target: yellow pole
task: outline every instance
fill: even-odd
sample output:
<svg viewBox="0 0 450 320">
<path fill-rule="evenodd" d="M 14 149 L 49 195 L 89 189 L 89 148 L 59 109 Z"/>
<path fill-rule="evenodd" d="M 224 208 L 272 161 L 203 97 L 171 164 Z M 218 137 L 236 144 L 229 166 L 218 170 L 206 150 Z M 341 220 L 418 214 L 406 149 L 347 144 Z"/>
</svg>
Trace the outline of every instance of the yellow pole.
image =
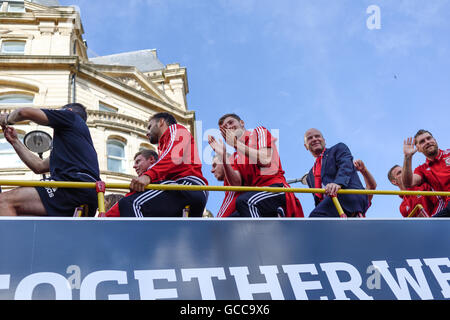
<svg viewBox="0 0 450 320">
<path fill-rule="evenodd" d="M 343 218 L 347 217 L 343 210 L 337 197 L 338 196 L 333 196 L 331 197 L 334 204 L 341 218 Z"/>
<path fill-rule="evenodd" d="M 407 216 L 408 218 L 416 216 L 416 212 L 420 210 L 423 210 L 423 206 L 421 204 L 417 204 L 408 216 Z"/>
<path fill-rule="evenodd" d="M 96 182 L 79 182 L 57 181 L 34 181 L 12 180 L 0 180 L 0 185 L 5 186 L 9 186 L 32 187 L 36 187 L 34 186 L 40 187 L 63 188 L 96 188 Z"/>
<path fill-rule="evenodd" d="M 272 187 L 261 187 L 239 186 L 204 186 L 192 185 L 188 186 L 172 185 L 148 184 L 145 189 L 152 190 L 177 190 L 200 191 L 233 191 L 237 192 L 262 191 L 278 193 L 279 192 L 308 193 L 325 193 L 325 189 L 311 188 L 294 188 Z M 346 189 L 340 189 L 337 194 L 364 194 L 373 195 L 377 194 L 382 195 L 414 195 L 437 196 L 450 196 L 450 192 L 440 191 L 416 191 L 372 190 Z M 125 189 L 129 188 L 129 184 L 123 183 L 107 183 L 105 187 L 113 189 Z"/>
<path fill-rule="evenodd" d="M 105 206 L 104 193 L 102 192 L 98 192 L 98 214 L 97 212 L 96 217 L 100 217 L 104 216 L 105 212 Z"/>
<path fill-rule="evenodd" d="M 98 199 L 98 213 L 96 216 L 96 217 L 101 216 L 99 217 L 103 217 L 105 213 L 105 205 L 104 194 L 106 189 L 106 185 L 103 181 L 100 181 L 96 182 L 96 188 Z"/>
<path fill-rule="evenodd" d="M 199 191 L 233 191 L 237 192 L 260 191 L 272 192 L 276 193 L 280 192 L 303 193 L 324 193 L 325 189 L 311 188 L 286 188 L 278 187 L 274 188 L 270 187 L 231 186 L 198 186 L 193 185 L 189 186 L 179 185 L 172 185 L 150 184 L 146 186 L 146 190 L 176 190 Z M 34 187 L 34 186 L 62 188 L 96 188 L 96 182 L 79 182 L 57 181 L 34 181 L 12 180 L 0 180 L 0 185 L 5 186 L 11 186 Z M 446 197 L 450 196 L 450 192 L 446 191 L 412 191 L 376 190 L 340 189 L 337 194 L 352 194 L 383 195 L 405 195 L 442 196 Z M 129 189 L 131 183 L 105 183 L 105 188 L 110 189 Z"/>
</svg>

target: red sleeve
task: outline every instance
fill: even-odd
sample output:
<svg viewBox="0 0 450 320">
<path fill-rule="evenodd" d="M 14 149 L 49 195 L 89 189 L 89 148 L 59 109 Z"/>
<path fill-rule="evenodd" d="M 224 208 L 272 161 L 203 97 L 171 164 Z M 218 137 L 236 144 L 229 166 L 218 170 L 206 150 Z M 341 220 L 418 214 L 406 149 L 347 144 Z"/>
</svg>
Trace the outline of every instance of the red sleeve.
<svg viewBox="0 0 450 320">
<path fill-rule="evenodd" d="M 258 150 L 262 148 L 272 148 L 272 146 L 276 141 L 276 137 L 275 139 L 272 135 L 266 128 L 262 127 L 257 127 L 255 130 L 256 138 L 253 144 L 252 143 L 252 147 L 258 149 Z"/>
<path fill-rule="evenodd" d="M 435 196 L 428 196 L 427 199 L 428 199 L 427 203 L 428 207 L 426 208 L 428 209 L 427 211 L 431 217 L 432 216 L 434 215 L 438 212 L 441 211 L 444 206 L 444 202 L 441 197 Z"/>
<path fill-rule="evenodd" d="M 226 193 L 225 191 L 225 196 L 222 204 L 217 215 L 217 217 L 221 217 L 223 218 L 228 217 L 236 211 L 235 201 L 239 194 L 240 193 L 227 191 Z"/>
<path fill-rule="evenodd" d="M 400 206 L 400 211 L 403 217 L 408 217 L 408 216 L 412 211 L 415 207 L 416 205 L 421 204 L 423 207 L 423 205 L 422 201 L 423 197 L 411 196 L 406 196 Z"/>
<path fill-rule="evenodd" d="M 298 199 L 294 194 L 295 193 L 286 193 L 286 216 L 288 217 L 292 217 L 303 218 L 304 216 L 303 210 L 299 200 Z"/>
<path fill-rule="evenodd" d="M 424 182 L 425 178 L 425 174 L 424 176 L 422 169 L 422 165 L 418 167 L 414 170 L 414 172 L 412 173 L 419 175 L 420 175 Z"/>
<path fill-rule="evenodd" d="M 234 155 L 233 155 L 229 158 L 229 162 L 231 166 L 234 170 L 239 171 L 238 164 L 236 159 L 238 155 L 237 154 L 235 151 Z"/>
<path fill-rule="evenodd" d="M 303 218 L 304 216 L 303 210 L 300 202 L 294 193 L 288 192 L 286 194 L 285 192 L 286 198 L 286 208 L 285 206 L 286 212 L 286 217 L 294 217 Z M 283 187 L 288 188 L 290 188 L 290 185 L 286 183 L 283 183 Z"/>
<path fill-rule="evenodd" d="M 420 199 L 415 196 L 405 196 L 403 201 L 400 206 L 400 211 L 403 217 L 408 217 L 408 216 L 415 207 L 416 205 L 420 203 Z"/>
<path fill-rule="evenodd" d="M 246 174 L 245 168 L 248 168 L 249 160 L 245 155 L 235 152 L 233 156 L 229 158 L 230 164 L 233 170 L 238 171 L 243 179 Z"/>
<path fill-rule="evenodd" d="M 423 207 L 427 214 L 431 215 L 432 216 L 442 209 L 442 198 L 438 196 L 422 196 L 421 202 Z M 431 186 L 427 183 L 423 183 L 420 187 L 421 192 L 422 191 L 434 191 Z"/>
<path fill-rule="evenodd" d="M 409 213 L 410 209 L 410 207 L 409 207 L 407 199 L 404 199 L 400 205 L 400 213 L 401 213 L 403 217 L 407 217 Z"/>
<path fill-rule="evenodd" d="M 118 202 L 112 206 L 105 214 L 104 216 L 107 217 L 120 217 L 120 214 Z"/>
<path fill-rule="evenodd" d="M 169 126 L 169 138 L 164 143 L 164 148 L 161 150 L 159 160 L 151 166 L 144 174 L 149 176 L 152 182 L 165 180 L 167 175 L 172 172 L 174 168 L 183 163 L 188 163 L 186 157 L 190 155 L 191 135 L 186 129 L 175 125 Z"/>
</svg>

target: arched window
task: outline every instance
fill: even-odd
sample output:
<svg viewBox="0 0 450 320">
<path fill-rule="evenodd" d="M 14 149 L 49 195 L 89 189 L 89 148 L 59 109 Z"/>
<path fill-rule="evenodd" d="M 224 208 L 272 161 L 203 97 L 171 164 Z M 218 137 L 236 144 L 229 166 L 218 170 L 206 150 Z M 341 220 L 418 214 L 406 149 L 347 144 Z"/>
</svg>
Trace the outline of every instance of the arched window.
<svg viewBox="0 0 450 320">
<path fill-rule="evenodd" d="M 26 42 L 25 41 L 15 40 L 7 40 L 2 42 L 1 53 L 4 54 L 24 54 L 25 52 L 25 46 Z"/>
<path fill-rule="evenodd" d="M 25 167 L 25 165 L 19 157 L 14 149 L 9 142 L 5 138 L 3 133 L 0 133 L 0 162 L 2 163 L 1 167 L 4 168 L 18 168 Z M 20 133 L 18 133 L 18 138 L 23 142 L 24 135 Z"/>
<path fill-rule="evenodd" d="M 107 144 L 107 170 L 120 173 L 126 173 L 125 143 L 119 140 L 115 139 L 108 139 Z"/>
<path fill-rule="evenodd" d="M 1 95 L 0 98 L 0 104 L 32 104 L 33 102 L 34 96 L 32 95 L 26 94 L 12 93 L 14 94 L 9 94 Z"/>
</svg>

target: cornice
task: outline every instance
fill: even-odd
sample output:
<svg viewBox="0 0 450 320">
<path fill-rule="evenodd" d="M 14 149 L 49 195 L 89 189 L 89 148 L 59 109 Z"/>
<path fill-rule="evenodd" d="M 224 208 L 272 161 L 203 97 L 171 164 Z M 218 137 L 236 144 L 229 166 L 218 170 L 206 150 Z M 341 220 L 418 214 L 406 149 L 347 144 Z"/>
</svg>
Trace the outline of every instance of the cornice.
<svg viewBox="0 0 450 320">
<path fill-rule="evenodd" d="M 98 70 L 91 64 L 81 63 L 79 56 L 56 56 L 34 55 L 0 55 L 0 64 L 3 67 L 14 67 L 46 69 L 50 67 L 62 69 L 66 67 L 69 71 L 76 72 L 80 76 L 86 77 L 93 81 L 102 83 L 102 85 L 107 85 L 118 92 L 125 93 L 135 99 L 139 99 L 145 103 L 152 102 L 152 108 L 159 112 L 170 112 L 174 114 L 176 118 L 183 119 L 188 119 L 190 113 L 172 105 L 168 102 L 174 103 L 169 99 L 166 101 L 161 100 L 149 94 L 126 84 L 117 78 L 105 73 L 108 68 L 105 67 Z M 140 80 L 147 76 L 137 71 L 135 67 L 119 67 L 115 66 L 108 70 L 118 76 L 121 72 L 125 76 L 135 75 Z"/>
<path fill-rule="evenodd" d="M 183 110 L 154 97 L 149 94 L 132 87 L 115 78 L 95 69 L 88 64 L 80 63 L 80 58 L 77 56 L 48 56 L 42 55 L 36 56 L 26 55 L 0 55 L 0 64 L 4 70 L 9 67 L 28 69 L 66 69 L 70 72 L 76 72 L 78 76 L 83 78 L 91 82 L 96 83 L 105 88 L 116 92 L 122 96 L 142 104 L 151 110 L 151 113 L 162 112 L 171 112 L 179 122 L 188 122 L 191 126 L 191 131 L 194 132 L 195 111 L 191 110 Z M 129 125 L 125 123 L 124 127 L 141 135 L 145 133 L 147 123 L 145 122 Z M 88 110 L 91 112 L 99 112 L 95 115 L 97 124 L 103 124 L 109 127 L 113 125 L 113 121 L 107 119 L 105 115 L 100 115 L 99 111 Z M 113 69 L 117 71 L 124 71 L 125 75 L 130 75 L 131 67 L 114 67 Z M 127 118 L 127 116 L 117 114 L 116 116 Z M 135 126 L 142 128 L 137 130 Z"/>
<path fill-rule="evenodd" d="M 127 134 L 134 133 L 138 135 L 143 138 L 147 137 L 146 136 L 147 120 L 145 121 L 129 116 L 123 114 L 94 110 L 87 110 L 88 114 L 88 120 L 87 122 L 88 126 L 103 127 L 117 131 L 121 131 L 127 133 Z"/>
<path fill-rule="evenodd" d="M 60 21 L 66 21 L 74 19 L 79 19 L 76 12 L 71 13 L 67 13 L 56 11 L 54 12 L 35 11 L 31 12 L 21 13 L 3 12 L 0 12 L 0 22 L 3 23 L 28 24 L 38 24 L 39 21 L 52 20 L 57 22 Z"/>
<path fill-rule="evenodd" d="M 123 80 L 123 78 L 130 78 L 136 81 L 142 82 L 146 88 L 145 89 L 152 92 L 156 95 L 158 100 L 169 105 L 169 106 L 173 108 L 172 104 L 178 104 L 165 95 L 165 93 L 158 89 L 156 85 L 135 67 L 133 66 L 122 66 L 114 65 L 116 66 L 106 65 L 98 65 L 90 63 L 85 63 L 81 64 L 81 69 L 85 69 L 91 72 L 99 73 L 122 84 L 126 84 Z M 129 87 L 150 96 L 150 97 L 154 98 L 156 97 L 151 96 L 146 92 L 127 85 Z"/>
<path fill-rule="evenodd" d="M 169 102 L 163 101 L 153 96 L 148 93 L 144 92 L 126 84 L 122 81 L 117 78 L 104 73 L 104 72 L 97 70 L 91 66 L 83 63 L 79 64 L 79 75 L 83 75 L 88 77 L 94 81 L 100 82 L 104 85 L 106 84 L 110 86 L 110 88 L 122 93 L 126 93 L 134 98 L 144 102 L 146 105 L 151 100 L 153 110 L 159 112 L 171 112 L 176 117 L 183 119 L 187 118 L 187 113 L 183 110 L 170 104 Z M 131 74 L 127 72 L 123 75 L 126 76 Z"/>
<path fill-rule="evenodd" d="M 37 55 L 8 55 L 0 54 L 0 64 L 3 68 L 6 67 L 22 67 L 27 69 L 31 68 L 38 69 L 48 69 L 49 67 L 53 67 L 66 68 L 72 71 L 78 69 L 79 60 L 79 56 L 59 56 Z"/>
</svg>

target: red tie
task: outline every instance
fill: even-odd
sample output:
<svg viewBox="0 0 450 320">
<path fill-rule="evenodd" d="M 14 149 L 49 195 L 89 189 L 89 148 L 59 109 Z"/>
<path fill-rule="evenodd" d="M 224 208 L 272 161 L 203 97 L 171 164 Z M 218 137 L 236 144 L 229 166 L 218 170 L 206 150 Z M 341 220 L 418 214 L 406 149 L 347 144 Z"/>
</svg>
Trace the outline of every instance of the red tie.
<svg viewBox="0 0 450 320">
<path fill-rule="evenodd" d="M 322 160 L 325 149 L 324 149 L 320 155 L 321 156 L 317 157 L 315 163 L 313 167 L 313 171 L 315 184 L 315 188 L 322 188 L 321 173 Z M 315 194 L 319 199 L 320 202 L 323 198 L 323 194 L 321 193 L 317 193 Z"/>
</svg>

